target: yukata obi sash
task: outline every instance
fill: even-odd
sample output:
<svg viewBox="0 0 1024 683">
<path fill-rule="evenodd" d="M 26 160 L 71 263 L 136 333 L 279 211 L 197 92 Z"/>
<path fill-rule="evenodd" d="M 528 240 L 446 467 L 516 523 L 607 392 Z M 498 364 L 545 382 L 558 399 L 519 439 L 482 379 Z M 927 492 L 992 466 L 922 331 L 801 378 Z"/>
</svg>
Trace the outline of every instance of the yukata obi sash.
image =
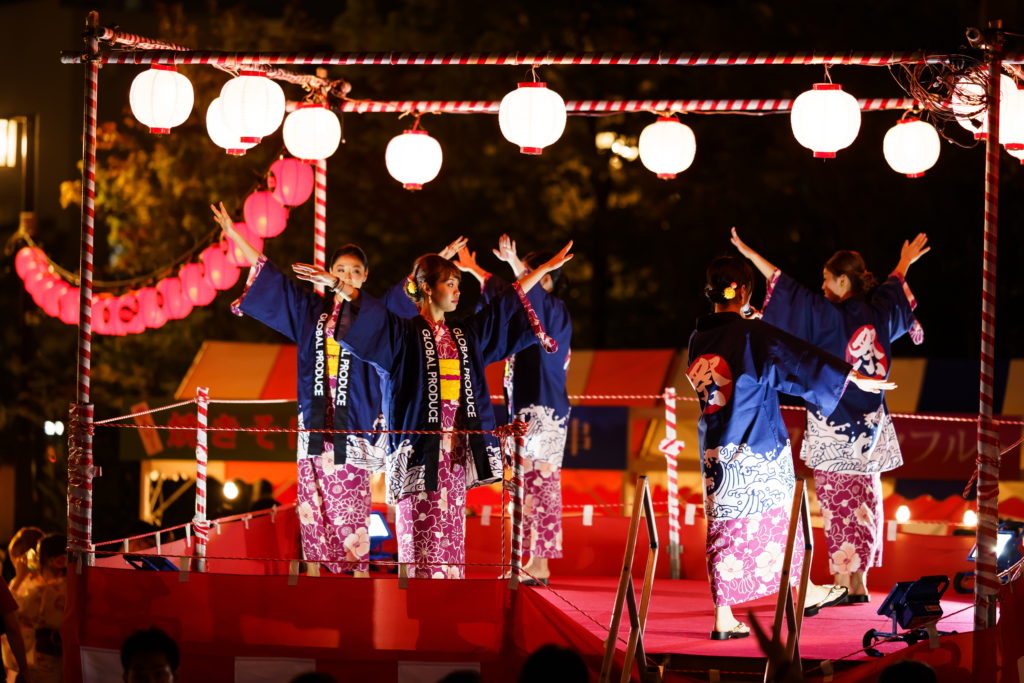
<svg viewBox="0 0 1024 683">
<path fill-rule="evenodd" d="M 317 430 L 325 429 L 328 400 L 331 393 L 331 378 L 335 378 L 332 429 L 342 431 L 349 429 L 350 373 L 352 354 L 334 340 L 334 332 L 343 309 L 348 303 L 337 304 L 330 298 L 326 303 L 316 322 L 313 336 L 314 354 L 313 390 L 310 414 L 308 453 L 311 458 L 323 454 L 325 441 L 333 445 L 335 464 L 345 464 L 346 448 L 336 448 L 336 436 L 342 443 L 346 442 L 347 434 L 325 433 Z"/>
</svg>

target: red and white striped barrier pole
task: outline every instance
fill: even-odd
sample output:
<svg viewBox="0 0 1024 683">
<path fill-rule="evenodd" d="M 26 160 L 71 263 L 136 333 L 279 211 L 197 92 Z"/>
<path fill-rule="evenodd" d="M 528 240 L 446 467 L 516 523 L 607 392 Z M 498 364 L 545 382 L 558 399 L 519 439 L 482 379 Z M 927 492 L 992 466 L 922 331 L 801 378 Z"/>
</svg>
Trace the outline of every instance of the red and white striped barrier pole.
<svg viewBox="0 0 1024 683">
<path fill-rule="evenodd" d="M 326 159 L 315 161 L 314 222 L 314 265 L 326 269 L 325 261 L 326 241 L 326 174 L 327 170 Z M 315 288 L 318 293 L 323 294 L 324 290 L 323 285 L 316 284 Z"/>
<path fill-rule="evenodd" d="M 197 417 L 196 436 L 196 489 L 195 512 L 192 524 L 195 537 L 194 556 L 197 560 L 197 570 L 201 572 L 205 571 L 206 548 L 209 538 L 210 525 L 207 518 L 207 501 L 208 425 L 209 389 L 204 387 L 197 387 L 196 392 Z"/>
<path fill-rule="evenodd" d="M 982 298 L 977 474 L 977 499 L 978 513 L 975 600 L 975 630 L 994 627 L 996 623 L 996 602 L 999 591 L 996 551 L 998 516 L 999 468 L 998 434 L 993 421 L 996 291 L 996 265 L 998 216 L 1000 146 L 999 142 L 1000 90 L 1002 39 L 1000 32 L 992 31 L 987 100 L 988 104 L 988 133 L 986 145 L 985 199 Z"/>
<path fill-rule="evenodd" d="M 674 387 L 666 387 L 664 396 L 665 408 L 666 436 L 660 445 L 666 459 L 668 498 L 668 520 L 669 542 L 668 552 L 670 556 L 671 572 L 671 578 L 676 579 L 681 578 L 680 565 L 680 530 L 679 519 L 677 459 L 684 444 L 677 440 L 676 401 L 677 395 Z"/>
<path fill-rule="evenodd" d="M 90 402 L 91 388 L 91 327 L 94 237 L 96 145 L 99 54 L 99 43 L 97 37 L 98 13 L 90 12 L 87 19 L 86 34 L 87 49 L 81 60 L 85 65 L 85 80 L 83 129 L 83 169 L 80 262 L 80 309 L 77 380 L 77 403 L 72 405 L 69 436 L 68 481 L 68 546 L 89 566 L 93 562 L 92 529 L 93 479 L 98 473 L 93 461 L 92 440 L 93 407 Z"/>
<path fill-rule="evenodd" d="M 510 587 L 514 589 L 518 586 L 523 552 L 523 531 L 525 490 L 524 483 L 525 475 L 524 468 L 525 428 L 516 432 L 514 437 L 515 443 L 513 454 L 512 483 L 513 492 L 512 499 L 512 533 L 510 566 Z"/>
<path fill-rule="evenodd" d="M 567 114 L 658 112 L 775 112 L 790 111 L 794 99 L 737 99 L 719 100 L 697 99 L 663 99 L 659 100 L 570 100 L 565 102 Z M 395 113 L 404 112 L 482 114 L 498 114 L 500 101 L 390 101 L 348 100 L 340 104 L 339 111 L 346 113 Z M 861 111 L 905 110 L 913 107 L 916 101 L 911 98 L 867 98 L 858 100 Z"/>
</svg>

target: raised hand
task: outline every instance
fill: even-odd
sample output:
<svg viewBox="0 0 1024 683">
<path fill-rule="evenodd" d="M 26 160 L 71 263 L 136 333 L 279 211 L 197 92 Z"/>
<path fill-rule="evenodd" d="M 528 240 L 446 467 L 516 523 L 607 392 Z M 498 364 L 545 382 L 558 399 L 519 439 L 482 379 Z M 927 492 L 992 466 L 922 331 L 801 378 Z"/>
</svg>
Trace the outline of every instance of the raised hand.
<svg viewBox="0 0 1024 683">
<path fill-rule="evenodd" d="M 510 238 L 507 234 L 502 234 L 498 242 L 498 247 L 492 250 L 493 254 L 499 259 L 511 265 L 514 261 L 518 261 L 516 245 L 515 241 Z"/>
<path fill-rule="evenodd" d="M 449 259 L 454 258 L 456 254 L 468 244 L 468 239 L 460 235 L 459 237 L 440 251 L 439 254 L 442 258 Z"/>
<path fill-rule="evenodd" d="M 766 279 L 770 278 L 776 269 L 774 265 L 769 262 L 757 252 L 748 246 L 739 236 L 735 227 L 732 227 L 730 241 L 745 258 L 749 259 L 758 270 Z"/>
<path fill-rule="evenodd" d="M 322 268 L 311 264 L 297 263 L 292 266 L 293 271 L 299 279 L 312 283 L 316 285 L 321 285 L 327 289 L 332 290 L 339 285 L 339 278 L 331 274 Z M 342 293 L 343 298 L 349 299 Z"/>
<path fill-rule="evenodd" d="M 894 382 L 884 379 L 870 377 L 854 371 L 851 376 L 850 381 L 863 391 L 870 393 L 879 393 L 897 388 L 897 386 Z"/>
<path fill-rule="evenodd" d="M 900 262 L 906 261 L 908 265 L 913 263 L 930 250 L 931 247 L 927 246 L 927 235 L 924 233 L 919 233 L 911 242 L 904 241 L 901 251 L 901 255 Z"/>
<path fill-rule="evenodd" d="M 457 258 L 451 262 L 462 272 L 468 272 L 482 282 L 487 274 L 478 264 L 476 260 L 476 252 L 471 252 L 466 246 L 462 246 L 458 251 Z"/>
<path fill-rule="evenodd" d="M 253 247 L 234 227 L 234 222 L 221 201 L 216 205 L 211 205 L 211 209 L 226 238 L 240 250 L 249 264 L 254 266 L 257 262 L 261 255 L 260 251 Z"/>
<path fill-rule="evenodd" d="M 571 252 L 573 242 L 571 239 L 558 253 L 547 262 L 538 267 L 537 272 L 546 273 L 556 270 L 572 259 L 574 256 Z"/>
</svg>

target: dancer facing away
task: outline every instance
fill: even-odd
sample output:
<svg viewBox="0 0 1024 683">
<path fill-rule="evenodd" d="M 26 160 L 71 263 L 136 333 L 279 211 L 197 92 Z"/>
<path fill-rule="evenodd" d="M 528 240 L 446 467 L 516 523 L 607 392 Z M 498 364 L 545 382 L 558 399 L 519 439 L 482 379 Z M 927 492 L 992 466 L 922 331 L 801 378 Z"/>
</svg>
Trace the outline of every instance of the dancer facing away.
<svg viewBox="0 0 1024 683">
<path fill-rule="evenodd" d="M 252 266 L 243 295 L 231 306 L 234 313 L 250 315 L 297 343 L 298 429 L 377 430 L 386 426 L 381 417 L 380 377 L 374 368 L 356 358 L 338 344 L 334 335 L 351 325 L 352 309 L 340 296 L 321 297 L 290 278 L 239 235 L 222 204 L 211 209 L 226 235 L 234 241 Z M 298 509 L 304 558 L 321 561 L 328 570 L 336 573 L 351 571 L 356 577 L 368 577 L 370 494 L 370 473 L 383 470 L 387 439 L 366 433 L 342 434 L 300 431 L 297 443 L 298 471 Z M 332 275 L 355 290 L 361 288 L 369 276 L 367 257 L 361 248 L 350 243 L 335 250 L 329 262 Z M 415 309 L 401 293 L 402 284 L 394 286 L 385 299 L 399 315 L 415 316 Z M 465 243 L 461 238 L 444 250 L 453 254 Z M 326 356 L 327 363 L 316 362 Z"/>
<path fill-rule="evenodd" d="M 522 582 L 527 585 L 547 584 L 550 577 L 549 559 L 561 558 L 563 554 L 561 472 L 570 408 L 566 386 L 572 329 L 568 308 L 560 296 L 567 282 L 559 269 L 542 276 L 540 286 L 551 300 L 541 320 L 545 330 L 558 343 L 558 351 L 546 354 L 538 344 L 533 344 L 505 361 L 504 386 L 509 420 L 518 419 L 528 424 L 525 448 L 524 475 L 525 501 L 524 518 L 525 539 L 531 557 L 524 569 L 531 577 Z M 515 242 L 503 234 L 494 255 L 509 264 L 517 279 L 551 258 L 551 253 L 533 251 L 522 261 L 518 258 Z M 458 259 L 482 284 L 481 302 L 485 304 L 508 288 L 508 283 L 477 265 L 474 253 L 463 247 Z"/>
<path fill-rule="evenodd" d="M 561 252 L 515 284 L 486 307 L 458 323 L 446 324 L 445 314 L 455 311 L 460 295 L 460 271 L 456 264 L 434 253 L 421 256 L 415 263 L 406 289 L 410 299 L 417 304 L 420 316 L 406 320 L 388 311 L 379 301 L 322 269 L 300 263 L 292 267 L 300 278 L 326 285 L 354 306 L 351 324 L 338 339 L 357 357 L 372 364 L 384 373 L 384 415 L 393 429 L 404 431 L 446 432 L 442 434 L 396 434 L 388 460 L 387 482 L 388 502 L 397 505 L 396 522 L 400 562 L 413 563 L 410 576 L 421 578 L 463 578 L 465 551 L 465 498 L 467 488 L 499 481 L 503 471 L 497 439 L 488 433 L 452 434 L 452 430 L 493 431 L 495 423 L 484 373 L 486 365 L 521 351 L 540 337 L 548 350 L 554 350 L 555 342 L 545 335 L 533 305 L 537 305 L 543 318 L 548 299 L 527 293 L 547 274 L 570 260 L 571 241 Z"/>
<path fill-rule="evenodd" d="M 848 389 L 829 417 L 811 400 L 807 406 L 807 422 L 800 457 L 813 469 L 829 552 L 829 566 L 837 584 L 849 588 L 848 603 L 869 602 L 866 579 L 869 568 L 881 566 L 883 533 L 882 491 L 880 474 L 897 468 L 904 462 L 884 395 Z M 891 343 L 908 332 L 916 344 L 923 342 L 923 333 L 913 314 L 917 304 L 905 280 L 908 268 L 929 250 L 926 234 L 918 234 L 912 242 L 904 242 L 896 268 L 885 282 L 878 286 L 858 251 L 838 251 L 823 265 L 822 296 L 804 288 L 744 243 L 733 228 L 732 243 L 766 278 L 768 285 L 761 319 L 851 363 L 858 372 L 885 380 L 891 370 Z"/>
<path fill-rule="evenodd" d="M 700 401 L 699 435 L 705 491 L 708 569 L 716 619 L 710 638 L 717 640 L 746 637 L 750 629 L 734 617 L 730 606 L 778 592 L 795 483 L 789 438 L 779 410 L 778 391 L 802 396 L 830 414 L 850 382 L 871 393 L 894 385 L 859 374 L 846 362 L 762 321 L 744 319 L 741 313 L 749 303 L 754 273 L 746 261 L 736 256 L 714 259 L 707 269 L 705 291 L 715 311 L 700 318 L 689 342 L 688 378 Z M 805 614 L 809 616 L 846 598 L 845 587 L 808 585 Z M 801 542 L 794 547 L 793 566 L 799 565 L 803 553 Z"/>
</svg>

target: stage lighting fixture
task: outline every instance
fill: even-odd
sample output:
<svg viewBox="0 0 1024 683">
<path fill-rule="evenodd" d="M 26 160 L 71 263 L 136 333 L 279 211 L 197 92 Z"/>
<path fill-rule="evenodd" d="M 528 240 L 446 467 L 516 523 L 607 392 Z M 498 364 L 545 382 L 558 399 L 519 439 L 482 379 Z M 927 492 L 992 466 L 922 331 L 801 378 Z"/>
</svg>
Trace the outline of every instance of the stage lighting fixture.
<svg viewBox="0 0 1024 683">
<path fill-rule="evenodd" d="M 866 632 L 863 638 L 863 645 L 868 655 L 881 657 L 882 653 L 870 646 L 875 642 L 890 638 L 912 645 L 929 637 L 924 625 L 934 622 L 942 616 L 941 597 L 950 584 L 949 578 L 944 575 L 923 576 L 915 581 L 897 582 L 876 612 L 880 615 L 890 617 L 892 621 L 891 632 L 884 632 L 873 629 Z M 902 634 L 898 633 L 899 628 L 910 629 Z M 948 633 L 939 631 L 940 636 Z"/>
</svg>

